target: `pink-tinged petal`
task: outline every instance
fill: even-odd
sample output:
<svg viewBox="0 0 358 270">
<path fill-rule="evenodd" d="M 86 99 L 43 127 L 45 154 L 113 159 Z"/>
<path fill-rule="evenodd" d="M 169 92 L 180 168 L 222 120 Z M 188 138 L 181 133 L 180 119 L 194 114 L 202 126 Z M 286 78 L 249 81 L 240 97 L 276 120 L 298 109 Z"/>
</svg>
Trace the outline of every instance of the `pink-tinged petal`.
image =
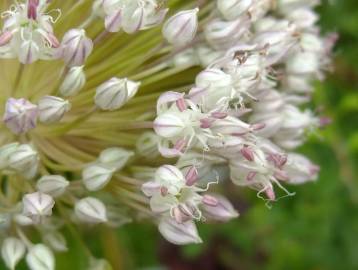
<svg viewBox="0 0 358 270">
<path fill-rule="evenodd" d="M 218 206 L 219 202 L 218 199 L 213 196 L 209 195 L 204 195 L 202 201 L 204 204 L 209 206 L 214 207 Z"/>
<path fill-rule="evenodd" d="M 116 32 L 120 31 L 122 24 L 122 9 L 120 9 L 111 13 L 105 17 L 105 27 L 108 32 Z"/>
<path fill-rule="evenodd" d="M 193 221 L 189 221 L 182 223 L 177 223 L 174 219 L 170 218 L 164 218 L 160 221 L 158 229 L 166 240 L 174 244 L 179 245 L 183 245 L 197 243 L 195 244 L 202 243 L 201 237 L 200 239 L 197 229 Z"/>
<path fill-rule="evenodd" d="M 13 36 L 12 32 L 10 31 L 6 31 L 2 33 L 1 32 L 0 39 L 0 46 L 3 46 L 9 43 Z"/>
<path fill-rule="evenodd" d="M 246 146 L 244 147 L 240 150 L 240 152 L 246 160 L 251 161 L 251 162 L 254 161 L 255 157 L 254 158 L 254 153 L 252 149 Z"/>
<path fill-rule="evenodd" d="M 153 181 L 149 181 L 151 182 L 147 182 L 142 185 L 142 191 L 146 196 L 150 197 L 154 196 L 154 195 L 159 193 L 161 189 L 160 184 L 157 183 Z"/>
<path fill-rule="evenodd" d="M 204 203 L 202 207 L 204 216 L 212 220 L 221 221 L 225 222 L 233 218 L 235 218 L 239 216 L 238 212 L 236 211 L 232 205 L 225 197 L 218 195 L 214 194 L 216 195 L 211 195 L 209 196 L 214 197 L 210 199 L 211 202 L 215 198 L 218 202 L 213 205 L 206 204 Z"/>
<path fill-rule="evenodd" d="M 196 167 L 195 166 L 191 166 L 187 172 L 185 176 L 186 181 L 186 185 L 189 186 L 193 186 L 198 180 L 198 171 Z"/>
<path fill-rule="evenodd" d="M 182 93 L 175 92 L 171 91 L 169 91 L 164 93 L 158 98 L 157 105 L 157 112 L 160 113 L 163 106 L 163 105 L 167 105 L 171 103 L 175 102 L 180 99 L 183 98 L 184 94 Z"/>
<path fill-rule="evenodd" d="M 187 108 L 187 106 L 184 98 L 179 98 L 181 99 L 176 100 L 176 104 L 179 110 L 180 111 L 182 112 L 186 110 Z"/>
</svg>

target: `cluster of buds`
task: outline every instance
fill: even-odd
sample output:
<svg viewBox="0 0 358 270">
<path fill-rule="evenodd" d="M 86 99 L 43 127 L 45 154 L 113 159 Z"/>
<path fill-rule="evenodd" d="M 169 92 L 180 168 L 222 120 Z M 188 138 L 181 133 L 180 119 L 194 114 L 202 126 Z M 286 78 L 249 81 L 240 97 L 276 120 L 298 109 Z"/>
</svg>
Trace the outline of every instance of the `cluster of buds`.
<svg viewBox="0 0 358 270">
<path fill-rule="evenodd" d="M 228 179 L 236 186 L 253 188 L 259 197 L 270 203 L 277 201 L 283 191 L 288 196 L 293 195 L 285 187 L 290 184 L 302 184 L 317 179 L 319 168 L 303 155 L 293 151 L 305 142 L 307 135 L 329 122 L 304 105 L 310 101 L 313 81 L 324 77 L 324 72 L 330 64 L 330 54 L 337 36 L 322 37 L 316 24 L 318 17 L 314 10 L 317 0 L 216 0 L 215 5 L 209 1 L 189 1 L 184 5 L 178 1 L 170 4 L 170 11 L 162 0 L 94 0 L 91 8 L 86 1 L 74 1 L 70 10 L 63 0 L 55 2 L 64 12 L 58 26 L 59 40 L 54 33 L 55 13 L 61 14 L 60 9 L 48 10 L 53 3 L 47 0 L 26 0 L 16 2 L 1 15 L 5 19 L 0 36 L 0 58 L 19 58 L 2 63 L 11 70 L 0 74 L 4 84 L 4 93 L 0 98 L 3 116 L 0 129 L 0 231 L 1 255 L 7 267 L 12 270 L 24 256 L 31 270 L 55 269 L 54 252 L 68 251 L 66 240 L 62 234 L 64 224 L 75 223 L 79 229 L 83 225 L 104 224 L 110 227 L 117 227 L 136 219 L 148 218 L 157 223 L 160 233 L 169 241 L 176 244 L 201 243 L 196 223 L 210 221 L 225 222 L 239 215 L 227 198 L 214 192 L 216 187 Z M 91 256 L 88 269 L 108 269 L 108 262 Z M 30 235 L 31 227 L 35 227 L 42 241 L 36 245 Z M 74 12 L 83 8 L 90 15 L 84 20 Z M 26 65 L 41 59 L 48 60 L 46 64 Z M 192 76 L 184 77 L 196 71 L 202 69 Z M 167 12 L 173 14 L 165 20 Z M 113 34 L 121 31 L 127 34 Z"/>
</svg>

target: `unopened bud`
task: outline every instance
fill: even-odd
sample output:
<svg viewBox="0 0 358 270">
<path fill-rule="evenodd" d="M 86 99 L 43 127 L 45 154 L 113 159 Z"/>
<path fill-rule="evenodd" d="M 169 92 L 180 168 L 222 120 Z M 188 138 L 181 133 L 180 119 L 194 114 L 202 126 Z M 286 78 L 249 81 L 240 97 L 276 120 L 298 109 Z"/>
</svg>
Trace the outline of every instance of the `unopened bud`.
<svg viewBox="0 0 358 270">
<path fill-rule="evenodd" d="M 85 30 L 81 29 L 70 29 L 64 36 L 61 45 L 62 55 L 65 62 L 68 66 L 81 66 L 83 65 L 93 49 L 93 43 L 91 39 L 86 36 Z"/>
<path fill-rule="evenodd" d="M 40 178 L 37 183 L 37 189 L 42 192 L 50 195 L 54 197 L 56 197 L 60 196 L 65 192 L 67 187 L 68 187 L 69 183 L 63 176 L 57 175 L 45 175 Z"/>
<path fill-rule="evenodd" d="M 52 215 L 52 210 L 55 204 L 55 202 L 52 197 L 46 194 L 40 192 L 36 192 L 34 193 L 28 194 L 23 197 L 23 214 L 26 216 L 30 217 L 35 223 L 39 223 L 43 217 L 50 216 Z"/>
<path fill-rule="evenodd" d="M 96 105 L 103 110 L 108 110 L 112 111 L 120 108 L 130 100 L 137 92 L 141 83 L 131 81 L 127 79 L 112 78 L 98 87 L 96 91 L 95 102 Z"/>
<path fill-rule="evenodd" d="M 82 221 L 90 223 L 102 223 L 107 221 L 106 207 L 105 206 L 102 202 L 95 198 L 89 197 L 82 199 L 76 203 L 75 208 L 75 213 L 78 218 Z"/>
<path fill-rule="evenodd" d="M 25 133 L 30 130 L 36 127 L 36 123 L 38 114 L 38 107 L 27 100 L 22 98 L 20 99 L 9 98 L 6 103 L 5 113 L 3 119 L 7 127 L 15 134 L 20 134 Z"/>
<path fill-rule="evenodd" d="M 6 265 L 9 269 L 15 269 L 15 267 L 24 255 L 26 250 L 25 245 L 22 241 L 18 239 L 13 237 L 9 237 L 4 240 L 2 244 L 1 253 L 3 259 Z"/>
<path fill-rule="evenodd" d="M 31 270 L 54 270 L 55 268 L 55 258 L 51 250 L 46 245 L 40 244 L 36 244 L 30 248 L 28 254 L 27 253 L 26 260 L 27 264 Z"/>
<path fill-rule="evenodd" d="M 32 147 L 32 146 L 27 144 L 23 144 L 19 146 L 18 146 L 15 151 L 12 152 L 8 159 L 8 166 L 12 169 L 21 174 L 26 178 L 30 178 L 34 177 L 37 172 L 39 159 L 38 154 Z"/>
<path fill-rule="evenodd" d="M 111 179 L 113 175 L 114 171 L 114 169 L 105 167 L 105 166 L 94 164 L 96 165 L 91 165 L 84 169 L 82 173 L 82 180 L 86 188 L 91 191 L 96 191 L 102 189 Z"/>
<path fill-rule="evenodd" d="M 69 101 L 63 99 L 58 97 L 52 96 L 45 96 L 38 102 L 39 116 L 40 121 L 44 123 L 49 124 L 57 122 L 61 120 L 65 113 L 69 111 L 71 106 L 69 102 Z"/>
<path fill-rule="evenodd" d="M 117 147 L 112 147 L 114 148 L 109 148 L 101 152 L 100 156 L 99 157 L 99 161 L 107 167 L 117 170 L 121 170 L 126 164 L 128 161 L 134 154 L 133 152 Z"/>
<path fill-rule="evenodd" d="M 198 21 L 197 14 L 199 10 L 197 7 L 196 9 L 190 10 L 182 11 L 176 14 L 167 20 L 163 27 L 163 35 L 169 43 L 175 46 L 181 47 L 186 45 L 190 43 L 194 38 L 196 34 L 198 26 Z"/>
<path fill-rule="evenodd" d="M 70 69 L 66 75 L 65 79 L 60 87 L 60 94 L 66 97 L 75 95 L 82 89 L 85 84 L 86 80 L 86 78 L 85 74 L 83 70 L 84 66 L 75 66 Z"/>
</svg>

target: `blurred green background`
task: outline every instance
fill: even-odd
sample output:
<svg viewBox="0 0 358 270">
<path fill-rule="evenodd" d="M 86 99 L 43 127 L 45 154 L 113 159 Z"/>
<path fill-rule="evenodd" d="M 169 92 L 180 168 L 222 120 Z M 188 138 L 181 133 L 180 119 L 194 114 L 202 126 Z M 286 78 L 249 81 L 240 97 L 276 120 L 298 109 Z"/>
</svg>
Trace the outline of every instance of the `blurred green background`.
<svg viewBox="0 0 358 270">
<path fill-rule="evenodd" d="M 264 202 L 256 197 L 254 191 L 227 188 L 230 198 L 241 213 L 241 218 L 227 224 L 215 224 L 201 225 L 198 230 L 205 241 L 203 245 L 196 245 L 178 248 L 169 244 L 162 239 L 154 225 L 133 224 L 125 225 L 116 232 L 103 228 L 88 231 L 84 233 L 84 239 L 92 253 L 99 258 L 105 258 L 112 263 L 114 270 L 130 270 L 134 269 L 151 270 L 167 269 L 174 270 L 201 270 L 282 269 L 343 270 L 358 269 L 358 105 L 358 0 L 324 1 L 318 10 L 321 14 L 321 24 L 323 32 L 339 32 L 340 38 L 335 50 L 335 71 L 329 75 L 324 83 L 317 83 L 317 89 L 314 100 L 315 106 L 321 106 L 324 114 L 329 115 L 334 123 L 314 137 L 300 150 L 321 166 L 321 171 L 319 181 L 301 186 L 289 187 L 290 191 L 296 191 L 296 196 L 280 200 L 269 210 Z M 86 269 L 87 261 L 83 245 L 68 232 L 70 252 L 57 255 L 58 270 Z M 4 269 L 0 263 L 0 269 Z"/>
</svg>

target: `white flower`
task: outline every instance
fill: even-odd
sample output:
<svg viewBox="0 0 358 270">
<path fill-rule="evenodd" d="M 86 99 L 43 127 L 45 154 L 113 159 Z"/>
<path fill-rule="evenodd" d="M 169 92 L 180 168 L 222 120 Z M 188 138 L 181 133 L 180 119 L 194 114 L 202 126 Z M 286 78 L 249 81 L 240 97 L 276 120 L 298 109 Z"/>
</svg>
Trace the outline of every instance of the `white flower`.
<svg viewBox="0 0 358 270">
<path fill-rule="evenodd" d="M 50 247 L 54 250 L 58 252 L 64 252 L 68 251 L 68 249 L 65 237 L 60 233 L 55 231 L 54 232 L 50 232 L 46 233 L 43 237 L 44 242 Z"/>
<path fill-rule="evenodd" d="M 89 197 L 87 197 L 76 202 L 75 209 L 75 213 L 76 215 L 81 221 L 91 223 L 102 223 L 107 221 L 106 207 L 105 206 L 101 201 L 95 198 Z"/>
<path fill-rule="evenodd" d="M 51 196 L 56 197 L 61 196 L 66 190 L 66 189 L 69 185 L 69 181 L 66 180 L 63 176 L 59 175 L 43 175 L 38 181 L 36 185 L 37 189 L 42 192 L 51 195 Z"/>
<path fill-rule="evenodd" d="M 58 97 L 52 96 L 45 96 L 39 100 L 38 104 L 39 116 L 39 120 L 44 123 L 49 124 L 57 122 L 61 120 L 65 113 L 69 111 L 71 107 L 69 101 L 63 99 Z"/>
<path fill-rule="evenodd" d="M 91 39 L 86 36 L 85 30 L 81 29 L 71 29 L 65 34 L 61 43 L 61 55 L 67 65 L 71 67 L 76 66 L 82 66 L 85 62 L 88 57 L 91 53 L 93 49 L 93 43 Z"/>
<path fill-rule="evenodd" d="M 137 92 L 141 83 L 136 82 L 126 79 L 112 78 L 101 85 L 97 88 L 95 98 L 95 104 L 103 110 L 116 110 L 120 108 L 130 100 Z"/>
<path fill-rule="evenodd" d="M 51 196 L 40 192 L 34 192 L 36 193 L 26 194 L 23 198 L 23 213 L 24 215 L 29 217 L 34 220 L 35 223 L 39 223 L 43 217 L 50 216 L 52 215 L 52 210 L 55 204 L 55 202 Z"/>
<path fill-rule="evenodd" d="M 60 94 L 66 97 L 73 96 L 75 95 L 82 89 L 86 82 L 86 78 L 85 74 L 83 70 L 84 66 L 75 66 L 71 68 L 70 69 L 66 75 L 66 76 L 60 87 Z"/>
<path fill-rule="evenodd" d="M 190 43 L 194 38 L 196 34 L 198 26 L 198 21 L 197 14 L 199 11 L 198 7 L 197 9 L 183 11 L 179 12 L 167 20 L 163 27 L 163 35 L 167 41 L 171 44 L 175 46 L 180 47 L 184 46 Z"/>
<path fill-rule="evenodd" d="M 154 178 L 156 183 L 158 183 L 161 187 L 166 189 L 168 193 L 176 196 L 185 185 L 185 180 L 184 176 L 180 170 L 174 166 L 170 165 L 162 165 L 156 172 Z"/>
<path fill-rule="evenodd" d="M 6 103 L 5 113 L 3 119 L 6 125 L 13 133 L 18 134 L 25 133 L 30 130 L 36 127 L 36 123 L 38 114 L 38 107 L 27 100 L 22 98 L 20 99 L 9 98 Z"/>
<path fill-rule="evenodd" d="M 26 257 L 26 260 L 27 264 L 31 270 L 54 270 L 55 268 L 55 259 L 53 254 L 51 250 L 46 246 L 42 244 L 38 244 L 31 247 Z"/>
<path fill-rule="evenodd" d="M 15 267 L 20 260 L 21 260 L 24 255 L 26 250 L 25 245 L 22 241 L 18 239 L 13 237 L 9 237 L 4 240 L 2 244 L 1 253 L 3 259 L 6 265 L 9 269 L 15 269 Z"/>
</svg>

